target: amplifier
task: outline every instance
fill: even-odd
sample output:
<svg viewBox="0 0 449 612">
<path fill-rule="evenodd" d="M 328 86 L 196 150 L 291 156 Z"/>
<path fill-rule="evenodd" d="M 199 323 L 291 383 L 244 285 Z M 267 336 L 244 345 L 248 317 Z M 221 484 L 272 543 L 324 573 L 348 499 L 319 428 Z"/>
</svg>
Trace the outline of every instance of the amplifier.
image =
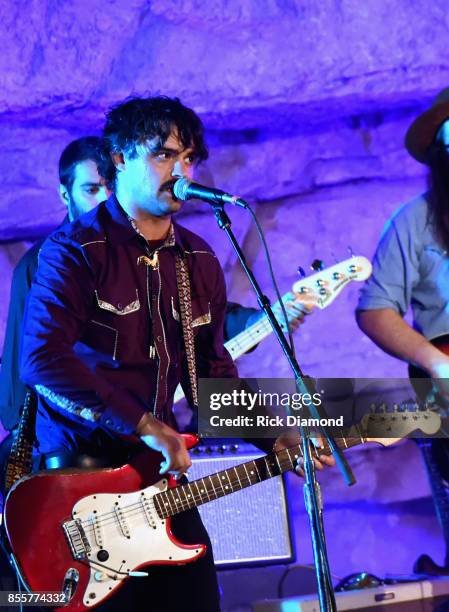
<svg viewBox="0 0 449 612">
<path fill-rule="evenodd" d="M 443 612 L 449 610 L 449 577 L 433 577 L 425 580 L 387 585 L 374 588 L 367 588 L 354 591 L 340 592 L 335 594 L 338 612 L 352 610 L 367 612 Z M 253 603 L 252 612 L 314 612 L 320 612 L 320 606 L 316 595 L 309 595 L 296 598 L 288 598 L 280 600 L 266 600 Z"/>
<path fill-rule="evenodd" d="M 211 539 L 214 553 L 216 567 L 260 565 L 289 562 L 293 559 L 293 549 L 289 519 L 285 482 L 280 475 L 255 485 L 210 502 L 198 508 Z M 197 447 L 191 453 L 193 466 L 189 469 L 189 479 L 194 480 L 257 458 L 265 454 L 253 445 L 237 440 L 216 440 Z"/>
</svg>

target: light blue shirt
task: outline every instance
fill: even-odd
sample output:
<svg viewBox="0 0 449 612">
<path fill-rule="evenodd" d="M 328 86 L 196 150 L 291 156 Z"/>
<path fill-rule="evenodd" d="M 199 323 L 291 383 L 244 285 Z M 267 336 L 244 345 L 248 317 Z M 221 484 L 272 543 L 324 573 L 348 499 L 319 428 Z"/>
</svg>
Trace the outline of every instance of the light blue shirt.
<svg viewBox="0 0 449 612">
<path fill-rule="evenodd" d="M 429 339 L 449 333 L 449 258 L 445 249 L 439 244 L 430 224 L 427 193 L 404 205 L 390 218 L 384 229 L 373 260 L 373 273 L 361 289 L 358 310 L 371 310 L 385 308 L 392 308 L 403 316 L 411 305 L 414 328 Z"/>
</svg>

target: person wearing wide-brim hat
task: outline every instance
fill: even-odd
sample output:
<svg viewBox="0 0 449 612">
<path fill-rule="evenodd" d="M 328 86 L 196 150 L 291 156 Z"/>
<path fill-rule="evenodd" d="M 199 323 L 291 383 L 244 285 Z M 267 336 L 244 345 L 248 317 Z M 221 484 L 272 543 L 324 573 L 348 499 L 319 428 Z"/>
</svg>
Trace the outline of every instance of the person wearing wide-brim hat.
<svg viewBox="0 0 449 612">
<path fill-rule="evenodd" d="M 420 368 L 419 372 L 433 379 L 433 386 L 445 400 L 449 399 L 449 356 L 445 353 L 445 335 L 449 342 L 449 88 L 445 88 L 436 97 L 431 107 L 416 118 L 407 130 L 404 147 L 415 160 L 429 166 L 428 191 L 400 207 L 387 222 L 373 259 L 373 273 L 361 290 L 356 316 L 359 326 L 378 346 L 391 355 Z M 445 439 L 434 439 L 423 455 L 432 465 L 434 473 L 449 481 L 449 442 Z M 438 568 L 428 556 L 422 556 L 415 565 L 416 571 L 449 573 L 449 523 L 443 529 L 446 551 L 443 568 Z M 410 308 L 413 316 L 413 326 L 406 322 L 403 317 Z M 442 341 L 437 348 L 434 341 L 437 337 Z M 437 506 L 437 516 L 441 509 Z"/>
<path fill-rule="evenodd" d="M 449 118 L 449 87 L 442 90 L 436 97 L 431 107 L 416 118 L 407 131 L 405 138 L 405 145 L 408 152 L 413 157 L 419 162 L 427 164 L 431 163 L 430 155 L 433 149 L 440 143 L 444 144 L 445 139 L 447 138 L 446 131 L 448 127 L 445 123 Z"/>
</svg>

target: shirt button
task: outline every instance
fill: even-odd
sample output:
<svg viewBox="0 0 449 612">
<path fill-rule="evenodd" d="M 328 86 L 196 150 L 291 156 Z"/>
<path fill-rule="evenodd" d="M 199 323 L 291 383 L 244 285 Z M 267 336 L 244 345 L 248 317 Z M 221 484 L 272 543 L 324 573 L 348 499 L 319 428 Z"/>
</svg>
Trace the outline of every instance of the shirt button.
<svg viewBox="0 0 449 612">
<path fill-rule="evenodd" d="M 156 295 L 152 295 L 152 301 L 156 301 Z"/>
<path fill-rule="evenodd" d="M 105 422 L 105 423 L 107 426 L 111 426 L 112 425 L 112 421 L 111 419 L 107 419 Z"/>
<path fill-rule="evenodd" d="M 122 304 L 120 303 L 119 302 L 117 306 L 120 311 L 122 308 Z"/>
<path fill-rule="evenodd" d="M 162 342 L 163 339 L 162 336 L 158 336 L 157 339 L 158 342 Z"/>
</svg>

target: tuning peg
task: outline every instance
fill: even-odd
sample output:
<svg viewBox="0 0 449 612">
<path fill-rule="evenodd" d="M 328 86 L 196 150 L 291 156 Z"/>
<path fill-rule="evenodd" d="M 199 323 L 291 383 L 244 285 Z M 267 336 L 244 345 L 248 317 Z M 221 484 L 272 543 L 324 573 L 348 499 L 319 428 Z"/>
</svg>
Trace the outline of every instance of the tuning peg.
<svg viewBox="0 0 449 612">
<path fill-rule="evenodd" d="M 316 259 L 312 262 L 311 266 L 312 270 L 316 271 L 320 271 L 324 269 L 324 263 L 322 260 Z"/>
<path fill-rule="evenodd" d="M 304 278 L 306 276 L 306 272 L 304 270 L 300 265 L 297 269 L 297 272 L 300 277 L 300 278 Z"/>
</svg>

